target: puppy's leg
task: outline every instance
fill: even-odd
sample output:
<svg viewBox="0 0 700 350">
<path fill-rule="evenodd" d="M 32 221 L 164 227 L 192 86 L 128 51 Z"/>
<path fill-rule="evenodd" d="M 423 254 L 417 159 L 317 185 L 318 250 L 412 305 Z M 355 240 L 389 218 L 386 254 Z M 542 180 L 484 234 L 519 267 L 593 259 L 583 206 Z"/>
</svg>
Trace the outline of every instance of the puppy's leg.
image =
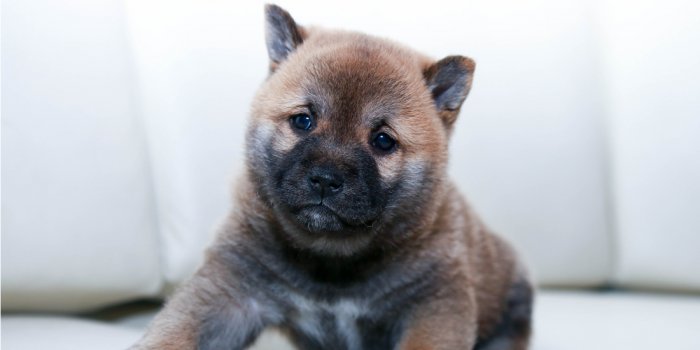
<svg viewBox="0 0 700 350">
<path fill-rule="evenodd" d="M 255 340 L 266 324 L 265 318 L 257 301 L 241 292 L 231 280 L 231 272 L 210 259 L 195 275 L 191 280 L 180 288 L 167 303 L 163 310 L 158 314 L 141 340 L 130 349 L 137 350 L 153 349 L 164 350 L 187 349 L 243 349 Z"/>
<path fill-rule="evenodd" d="M 462 295 L 432 299 L 423 305 L 417 307 L 408 323 L 407 328 L 399 344 L 398 349 L 403 350 L 430 350 L 473 349 L 477 336 L 476 303 L 472 294 L 467 292 Z"/>
<path fill-rule="evenodd" d="M 519 276 L 511 286 L 507 296 L 506 306 L 500 322 L 494 331 L 492 335 L 485 339 L 480 339 L 475 349 L 478 350 L 527 350 L 531 331 L 531 318 L 533 299 L 533 289 L 530 283 L 525 277 Z"/>
</svg>

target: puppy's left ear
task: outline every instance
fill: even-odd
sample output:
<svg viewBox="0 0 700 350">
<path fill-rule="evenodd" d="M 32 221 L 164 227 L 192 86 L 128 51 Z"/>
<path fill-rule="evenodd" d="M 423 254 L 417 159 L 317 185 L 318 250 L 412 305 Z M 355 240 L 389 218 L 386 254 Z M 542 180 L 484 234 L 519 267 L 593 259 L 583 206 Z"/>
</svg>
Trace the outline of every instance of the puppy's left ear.
<svg viewBox="0 0 700 350">
<path fill-rule="evenodd" d="M 475 63 L 472 59 L 462 56 L 449 56 L 442 59 L 425 69 L 424 74 L 428 88 L 431 93 L 439 114 L 446 127 L 450 129 L 457 117 L 461 106 L 470 91 L 475 67 Z"/>
<path fill-rule="evenodd" d="M 296 24 L 294 20 L 288 12 L 277 5 L 269 4 L 265 5 L 266 29 L 266 41 L 267 49 L 270 60 L 270 72 L 274 71 L 280 63 L 284 61 L 288 56 L 292 52 L 303 42 L 304 34 L 304 30 Z"/>
</svg>

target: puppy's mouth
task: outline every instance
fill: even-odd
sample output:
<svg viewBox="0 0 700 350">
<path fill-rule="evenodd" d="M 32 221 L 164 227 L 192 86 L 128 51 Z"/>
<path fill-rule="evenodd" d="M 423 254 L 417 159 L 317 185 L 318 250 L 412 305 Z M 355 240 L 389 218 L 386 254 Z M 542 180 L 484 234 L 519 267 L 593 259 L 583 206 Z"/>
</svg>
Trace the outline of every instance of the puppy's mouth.
<svg viewBox="0 0 700 350">
<path fill-rule="evenodd" d="M 298 223 L 312 233 L 335 233 L 355 228 L 359 226 L 365 226 L 361 224 L 349 222 L 340 215 L 333 209 L 324 203 L 319 203 L 306 205 L 292 211 Z"/>
</svg>

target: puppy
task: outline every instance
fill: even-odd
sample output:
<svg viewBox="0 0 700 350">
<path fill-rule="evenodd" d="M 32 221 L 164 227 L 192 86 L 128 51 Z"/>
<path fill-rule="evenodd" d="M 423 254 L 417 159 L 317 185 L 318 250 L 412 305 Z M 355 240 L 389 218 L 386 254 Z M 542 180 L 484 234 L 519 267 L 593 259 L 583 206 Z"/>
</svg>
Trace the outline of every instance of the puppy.
<svg viewBox="0 0 700 350">
<path fill-rule="evenodd" d="M 266 38 L 271 72 L 254 99 L 247 136 L 246 171 L 235 192 L 235 207 L 198 272 L 174 294 L 133 349 L 244 349 L 267 327 L 279 328 L 299 349 L 527 349 L 533 291 L 511 248 L 487 229 L 447 178 L 448 140 L 459 110 L 471 87 L 475 64 L 469 57 L 451 56 L 438 61 L 391 42 L 357 33 L 300 27 L 285 10 L 271 4 L 266 7 Z"/>
</svg>

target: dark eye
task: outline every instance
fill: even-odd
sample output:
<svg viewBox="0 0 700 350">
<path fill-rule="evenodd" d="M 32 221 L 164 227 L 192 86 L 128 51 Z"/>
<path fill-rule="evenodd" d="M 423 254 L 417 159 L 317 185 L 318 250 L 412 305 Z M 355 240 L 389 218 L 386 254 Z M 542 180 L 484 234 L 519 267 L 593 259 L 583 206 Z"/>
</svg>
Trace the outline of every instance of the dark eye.
<svg viewBox="0 0 700 350">
<path fill-rule="evenodd" d="M 372 141 L 372 145 L 376 148 L 382 151 L 387 152 L 392 150 L 396 145 L 396 141 L 392 137 L 385 133 L 378 133 Z"/>
<path fill-rule="evenodd" d="M 298 114 L 291 117 L 290 121 L 293 127 L 300 130 L 308 131 L 312 129 L 313 125 L 313 118 L 308 114 Z"/>
</svg>

